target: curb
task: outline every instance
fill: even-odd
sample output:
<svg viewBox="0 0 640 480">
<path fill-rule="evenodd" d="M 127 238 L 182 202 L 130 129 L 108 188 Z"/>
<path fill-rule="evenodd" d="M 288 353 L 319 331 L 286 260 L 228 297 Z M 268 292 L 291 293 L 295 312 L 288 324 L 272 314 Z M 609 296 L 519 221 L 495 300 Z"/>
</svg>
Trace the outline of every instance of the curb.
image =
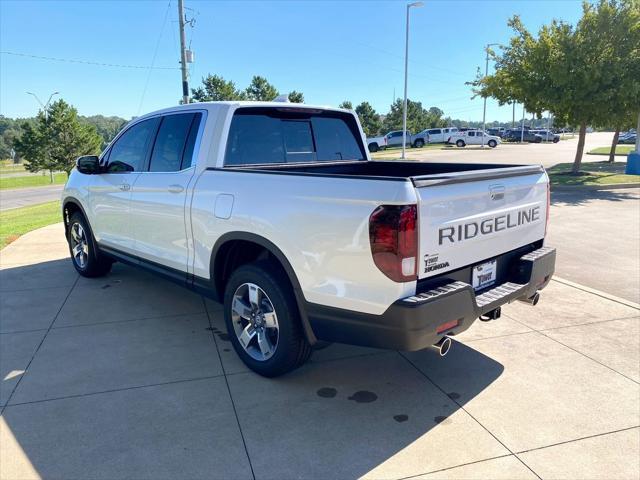
<svg viewBox="0 0 640 480">
<path fill-rule="evenodd" d="M 640 310 L 640 304 L 621 298 L 593 288 L 589 287 L 558 277 L 554 275 L 552 278 L 552 280 L 570 287 L 578 289 L 586 292 L 624 305 L 635 309 Z"/>
<path fill-rule="evenodd" d="M 585 190 L 589 191 L 594 190 L 612 190 L 632 188 L 640 188 L 640 183 L 624 183 L 622 184 L 598 185 L 551 185 L 551 191 L 572 191 Z"/>
<path fill-rule="evenodd" d="M 601 156 L 607 156 L 607 157 L 611 154 L 607 153 L 595 153 L 587 152 L 586 155 Z M 625 157 L 629 154 L 627 153 L 615 153 L 614 156 L 621 156 Z"/>
</svg>

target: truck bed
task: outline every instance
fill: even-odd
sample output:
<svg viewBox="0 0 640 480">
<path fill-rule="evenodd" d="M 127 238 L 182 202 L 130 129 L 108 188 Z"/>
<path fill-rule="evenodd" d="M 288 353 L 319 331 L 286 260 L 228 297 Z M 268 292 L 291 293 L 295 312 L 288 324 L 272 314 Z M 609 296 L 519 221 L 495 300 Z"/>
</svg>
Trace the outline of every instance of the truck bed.
<svg viewBox="0 0 640 480">
<path fill-rule="evenodd" d="M 340 161 L 336 162 L 319 162 L 309 163 L 264 165 L 252 165 L 237 167 L 225 167 L 224 169 L 293 175 L 330 176 L 355 178 L 380 179 L 402 181 L 412 179 L 417 186 L 427 186 L 431 184 L 439 184 L 509 176 L 523 175 L 542 171 L 542 167 L 535 165 L 484 164 L 440 162 L 362 161 L 355 161 L 349 162 Z"/>
</svg>

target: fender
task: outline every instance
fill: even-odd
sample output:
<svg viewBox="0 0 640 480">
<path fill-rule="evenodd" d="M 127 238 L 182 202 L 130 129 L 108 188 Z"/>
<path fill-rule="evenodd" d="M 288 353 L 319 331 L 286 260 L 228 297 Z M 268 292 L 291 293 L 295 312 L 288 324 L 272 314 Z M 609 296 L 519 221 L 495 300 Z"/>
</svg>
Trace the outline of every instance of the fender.
<svg viewBox="0 0 640 480">
<path fill-rule="evenodd" d="M 218 238 L 212 250 L 210 261 L 210 281 L 203 280 L 208 283 L 208 288 L 214 287 L 217 297 L 222 299 L 222 292 L 217 292 L 215 285 L 214 270 L 216 257 L 220 249 L 225 243 L 235 240 L 241 240 L 251 242 L 262 246 L 278 260 L 282 266 L 293 288 L 294 294 L 300 315 L 304 333 L 307 340 L 311 345 L 317 344 L 317 339 L 311 327 L 305 307 L 306 303 L 300 284 L 293 268 L 285 255 L 274 243 L 259 235 L 248 232 L 236 231 L 238 232 L 229 232 Z"/>
</svg>

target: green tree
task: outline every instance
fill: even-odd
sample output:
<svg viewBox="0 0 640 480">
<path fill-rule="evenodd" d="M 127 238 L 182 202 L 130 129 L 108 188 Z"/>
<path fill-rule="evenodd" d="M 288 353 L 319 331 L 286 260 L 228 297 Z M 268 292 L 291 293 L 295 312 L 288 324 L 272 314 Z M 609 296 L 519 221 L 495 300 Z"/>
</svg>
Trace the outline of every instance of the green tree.
<svg viewBox="0 0 640 480">
<path fill-rule="evenodd" d="M 355 108 L 355 112 L 357 113 L 363 130 L 366 136 L 375 136 L 381 128 L 382 124 L 379 114 L 375 110 L 368 102 L 363 102 Z"/>
<path fill-rule="evenodd" d="M 250 85 L 245 90 L 245 96 L 247 100 L 262 101 L 273 101 L 279 94 L 278 90 L 263 77 L 259 76 L 254 76 L 251 81 Z"/>
<path fill-rule="evenodd" d="M 624 118 L 624 105 L 640 105 L 640 94 L 637 80 L 640 76 L 640 55 L 637 47 L 640 43 L 640 8 L 637 0 L 601 0 L 595 5 L 584 2 L 583 15 L 576 27 L 557 21 L 542 27 L 535 38 L 524 26 L 517 15 L 508 22 L 515 34 L 500 56 L 493 54 L 496 61 L 496 74 L 475 80 L 476 94 L 495 97 L 502 105 L 514 100 L 523 103 L 527 111 L 532 112 L 540 118 L 543 111 L 551 111 L 559 124 L 579 125 L 579 138 L 572 173 L 579 174 L 588 124 L 599 126 L 610 124 L 614 110 Z M 619 95 L 627 98 L 618 104 Z"/>
<path fill-rule="evenodd" d="M 304 103 L 304 96 L 302 92 L 299 92 L 294 90 L 289 93 L 288 97 L 290 102 L 295 103 Z"/>
<path fill-rule="evenodd" d="M 98 133 L 103 139 L 101 149 L 104 149 L 107 145 L 117 134 L 127 122 L 125 119 L 117 116 L 111 116 L 107 117 L 102 115 L 96 115 L 85 117 L 83 116 L 79 117 L 81 122 L 89 125 L 93 125 Z"/>
<path fill-rule="evenodd" d="M 339 104 L 339 108 L 353 110 L 353 106 L 351 101 L 346 100 Z"/>
<path fill-rule="evenodd" d="M 413 133 L 417 133 L 427 128 L 445 126 L 446 122 L 442 118 L 443 111 L 432 106 L 430 110 L 423 109 L 421 102 L 414 102 L 407 98 L 407 130 Z M 403 121 L 403 103 L 402 99 L 397 99 L 391 106 L 389 114 L 385 116 L 383 123 L 384 131 L 395 130 L 401 130 Z"/>
<path fill-rule="evenodd" d="M 75 165 L 76 159 L 81 156 L 99 153 L 102 140 L 92 125 L 83 124 L 77 114 L 77 110 L 62 100 L 58 100 L 49 106 L 46 112 L 40 111 L 37 116 L 34 124 L 25 123 L 22 137 L 14 142 L 16 151 L 29 162 L 25 165 L 29 171 L 37 172 L 43 170 L 48 170 L 52 178 L 53 171 L 62 170 L 68 174 Z"/>
<path fill-rule="evenodd" d="M 217 101 L 224 101 L 245 100 L 245 93 L 237 89 L 234 82 L 225 80 L 222 76 L 208 74 L 208 76 L 202 79 L 202 85 L 195 89 L 192 89 L 192 97 L 194 102 Z"/>
</svg>

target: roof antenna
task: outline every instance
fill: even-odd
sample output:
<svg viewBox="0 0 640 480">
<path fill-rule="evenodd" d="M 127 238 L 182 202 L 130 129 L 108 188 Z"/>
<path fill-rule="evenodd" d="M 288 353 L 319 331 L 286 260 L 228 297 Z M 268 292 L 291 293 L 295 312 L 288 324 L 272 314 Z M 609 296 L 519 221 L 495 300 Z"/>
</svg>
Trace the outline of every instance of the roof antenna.
<svg viewBox="0 0 640 480">
<path fill-rule="evenodd" d="M 287 94 L 280 94 L 282 95 L 278 95 L 273 101 L 274 102 L 291 103 L 289 99 L 289 95 Z"/>
</svg>

